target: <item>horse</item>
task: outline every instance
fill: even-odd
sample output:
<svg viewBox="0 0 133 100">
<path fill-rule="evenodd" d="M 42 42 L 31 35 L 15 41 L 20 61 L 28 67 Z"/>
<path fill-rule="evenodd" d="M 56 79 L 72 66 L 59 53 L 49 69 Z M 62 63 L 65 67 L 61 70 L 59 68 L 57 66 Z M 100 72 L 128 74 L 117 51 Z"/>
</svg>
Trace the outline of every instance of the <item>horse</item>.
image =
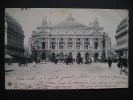
<svg viewBox="0 0 133 100">
<path fill-rule="evenodd" d="M 77 62 L 78 64 L 82 64 L 83 62 L 83 58 L 81 57 L 77 57 Z"/>
<path fill-rule="evenodd" d="M 19 66 L 21 66 L 23 64 L 25 66 L 27 66 L 27 61 L 26 57 L 20 57 L 18 61 Z"/>
<path fill-rule="evenodd" d="M 72 64 L 73 64 L 73 58 L 69 56 L 66 58 L 66 62 L 67 66 L 69 63 Z"/>
</svg>

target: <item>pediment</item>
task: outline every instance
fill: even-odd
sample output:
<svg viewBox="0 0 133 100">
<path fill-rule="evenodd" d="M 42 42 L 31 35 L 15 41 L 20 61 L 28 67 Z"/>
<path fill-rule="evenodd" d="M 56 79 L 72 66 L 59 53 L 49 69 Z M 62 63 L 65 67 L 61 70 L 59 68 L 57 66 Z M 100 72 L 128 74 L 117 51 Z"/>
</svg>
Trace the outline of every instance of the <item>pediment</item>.
<svg viewBox="0 0 133 100">
<path fill-rule="evenodd" d="M 95 32 L 90 33 L 90 35 L 102 35 L 102 33 L 98 31 L 93 31 Z"/>
</svg>

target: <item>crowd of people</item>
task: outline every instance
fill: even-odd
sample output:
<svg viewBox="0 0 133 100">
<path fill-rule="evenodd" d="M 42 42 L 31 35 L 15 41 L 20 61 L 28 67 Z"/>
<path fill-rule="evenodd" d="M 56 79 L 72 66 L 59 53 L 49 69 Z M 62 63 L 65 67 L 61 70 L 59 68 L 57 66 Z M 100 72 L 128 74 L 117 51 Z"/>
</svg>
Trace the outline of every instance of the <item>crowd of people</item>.
<svg viewBox="0 0 133 100">
<path fill-rule="evenodd" d="M 84 62 L 83 59 L 81 56 L 77 56 L 77 58 L 75 59 L 70 55 L 69 54 L 66 58 L 62 59 L 58 59 L 58 57 L 54 56 L 56 57 L 51 57 L 50 62 L 51 60 L 51 62 L 56 64 L 60 61 L 67 65 L 70 64 L 76 63 L 79 64 L 88 64 L 93 62 L 108 63 L 109 69 L 111 68 L 112 64 L 113 63 L 117 63 L 118 68 L 120 68 L 120 75 L 123 71 L 127 74 L 128 73 L 127 68 L 128 70 L 127 59 L 122 58 L 124 57 L 119 57 L 119 59 L 118 60 L 114 62 L 114 60 L 110 58 L 102 60 L 96 59 L 98 60 L 87 59 L 86 58 Z M 18 61 L 18 65 L 21 66 L 23 65 L 26 66 L 28 65 L 29 59 L 26 57 L 21 57 L 17 59 Z M 33 63 L 33 66 L 36 67 L 36 63 L 40 62 L 36 60 L 38 59 L 34 59 L 32 58 L 30 62 Z"/>
<path fill-rule="evenodd" d="M 127 63 L 129 63 L 126 61 L 128 60 L 121 57 L 116 61 L 115 59 L 115 61 L 111 58 L 106 59 L 102 60 L 97 60 L 99 59 L 91 61 L 93 60 L 91 59 L 86 59 L 84 62 L 82 57 L 77 57 L 76 61 L 73 57 L 72 59 L 72 56 L 68 56 L 65 60 L 64 58 L 64 63 L 66 63 L 66 65 L 71 64 L 73 64 L 75 62 L 78 64 L 88 64 L 94 62 L 107 63 L 108 63 L 109 69 L 112 67 L 112 63 L 117 63 L 117 67 L 120 68 L 120 75 L 123 71 L 127 74 L 128 73 L 127 69 L 128 69 Z M 56 65 L 58 63 L 58 59 L 56 56 L 53 60 L 53 61 Z"/>
</svg>

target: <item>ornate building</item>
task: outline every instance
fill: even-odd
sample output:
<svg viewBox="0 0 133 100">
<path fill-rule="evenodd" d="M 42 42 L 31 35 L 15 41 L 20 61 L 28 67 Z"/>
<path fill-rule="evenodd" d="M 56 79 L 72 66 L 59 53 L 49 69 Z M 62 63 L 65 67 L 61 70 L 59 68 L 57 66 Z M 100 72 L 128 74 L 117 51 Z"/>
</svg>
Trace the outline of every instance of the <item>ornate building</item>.
<svg viewBox="0 0 133 100">
<path fill-rule="evenodd" d="M 103 27 L 100 27 L 99 24 L 98 19 L 94 19 L 96 20 L 91 24 L 90 22 L 90 27 L 82 24 L 74 19 L 71 14 L 70 14 L 68 18 L 65 21 L 61 22 L 54 26 L 49 26 L 47 23 L 46 18 L 44 18 L 44 19 L 41 26 L 37 27 L 37 31 L 36 32 L 34 31 L 31 36 L 29 40 L 29 47 L 30 47 L 29 51 L 32 51 L 32 47 L 37 47 L 37 54 L 40 59 L 45 59 L 45 57 L 49 59 L 50 55 L 61 55 L 59 54 L 67 55 L 71 53 L 73 57 L 73 58 L 77 59 L 76 58 L 79 53 L 84 60 L 86 57 L 90 58 L 94 58 L 95 60 L 99 59 L 103 59 L 101 58 L 104 57 L 108 58 L 108 53 L 110 50 L 110 46 L 111 40 L 108 35 L 107 33 L 103 32 Z"/>
<path fill-rule="evenodd" d="M 123 57 L 127 59 L 128 57 L 128 26 L 129 28 L 128 22 L 128 18 L 124 18 L 126 19 L 123 19 L 117 27 L 116 34 L 115 39 L 116 37 L 117 49 L 116 51 L 119 57 L 123 56 Z"/>
<path fill-rule="evenodd" d="M 5 13 L 5 54 L 8 54 L 14 57 L 18 57 L 23 56 L 24 50 L 24 37 L 25 37 L 23 33 L 24 33 L 22 29 L 22 26 L 11 16 L 7 13 Z"/>
</svg>

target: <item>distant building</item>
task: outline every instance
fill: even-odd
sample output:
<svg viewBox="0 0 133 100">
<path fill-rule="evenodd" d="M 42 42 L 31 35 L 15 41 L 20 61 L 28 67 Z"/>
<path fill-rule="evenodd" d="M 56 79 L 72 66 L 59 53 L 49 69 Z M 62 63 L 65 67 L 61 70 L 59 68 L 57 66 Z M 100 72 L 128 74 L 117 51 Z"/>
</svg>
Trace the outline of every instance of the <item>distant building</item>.
<svg viewBox="0 0 133 100">
<path fill-rule="evenodd" d="M 128 18 L 124 18 L 126 19 L 123 19 L 117 27 L 116 34 L 115 39 L 116 37 L 117 49 L 116 51 L 119 57 L 123 57 L 127 59 L 128 57 L 128 29 L 129 25 L 128 24 Z"/>
<path fill-rule="evenodd" d="M 7 13 L 5 13 L 5 54 L 8 54 L 14 57 L 15 58 L 22 56 L 23 56 L 24 52 L 24 36 L 25 38 L 24 34 L 24 31 L 22 30 L 22 26 L 11 16 Z"/>
<path fill-rule="evenodd" d="M 113 44 L 111 47 L 111 50 L 110 55 L 113 61 L 114 60 L 118 60 L 118 56 L 116 52 L 117 48 L 117 44 Z"/>
<path fill-rule="evenodd" d="M 36 32 L 34 31 L 31 36 L 29 40 L 29 52 L 32 52 L 32 47 L 33 47 L 37 46 L 37 50 L 39 59 L 43 59 L 42 60 L 49 57 L 49 55 L 61 55 L 61 54 L 65 55 L 72 54 L 73 58 L 75 58 L 76 60 L 77 55 L 82 55 L 80 56 L 84 58 L 82 59 L 90 58 L 94 58 L 94 60 L 102 59 L 102 58 L 104 54 L 105 58 L 108 58 L 108 53 L 110 50 L 110 46 L 111 40 L 107 33 L 103 32 L 103 27 L 100 27 L 99 24 L 98 19 L 94 19 L 96 20 L 89 26 L 87 26 L 75 20 L 70 13 L 69 17 L 66 18 L 66 20 L 61 22 L 54 26 L 49 26 L 47 23 L 46 18 L 44 18 L 44 19 L 41 26 L 37 27 L 37 31 Z"/>
<path fill-rule="evenodd" d="M 29 49 L 28 45 L 24 45 L 24 51 L 25 49 L 24 54 L 25 57 L 29 57 L 28 54 Z"/>
</svg>

